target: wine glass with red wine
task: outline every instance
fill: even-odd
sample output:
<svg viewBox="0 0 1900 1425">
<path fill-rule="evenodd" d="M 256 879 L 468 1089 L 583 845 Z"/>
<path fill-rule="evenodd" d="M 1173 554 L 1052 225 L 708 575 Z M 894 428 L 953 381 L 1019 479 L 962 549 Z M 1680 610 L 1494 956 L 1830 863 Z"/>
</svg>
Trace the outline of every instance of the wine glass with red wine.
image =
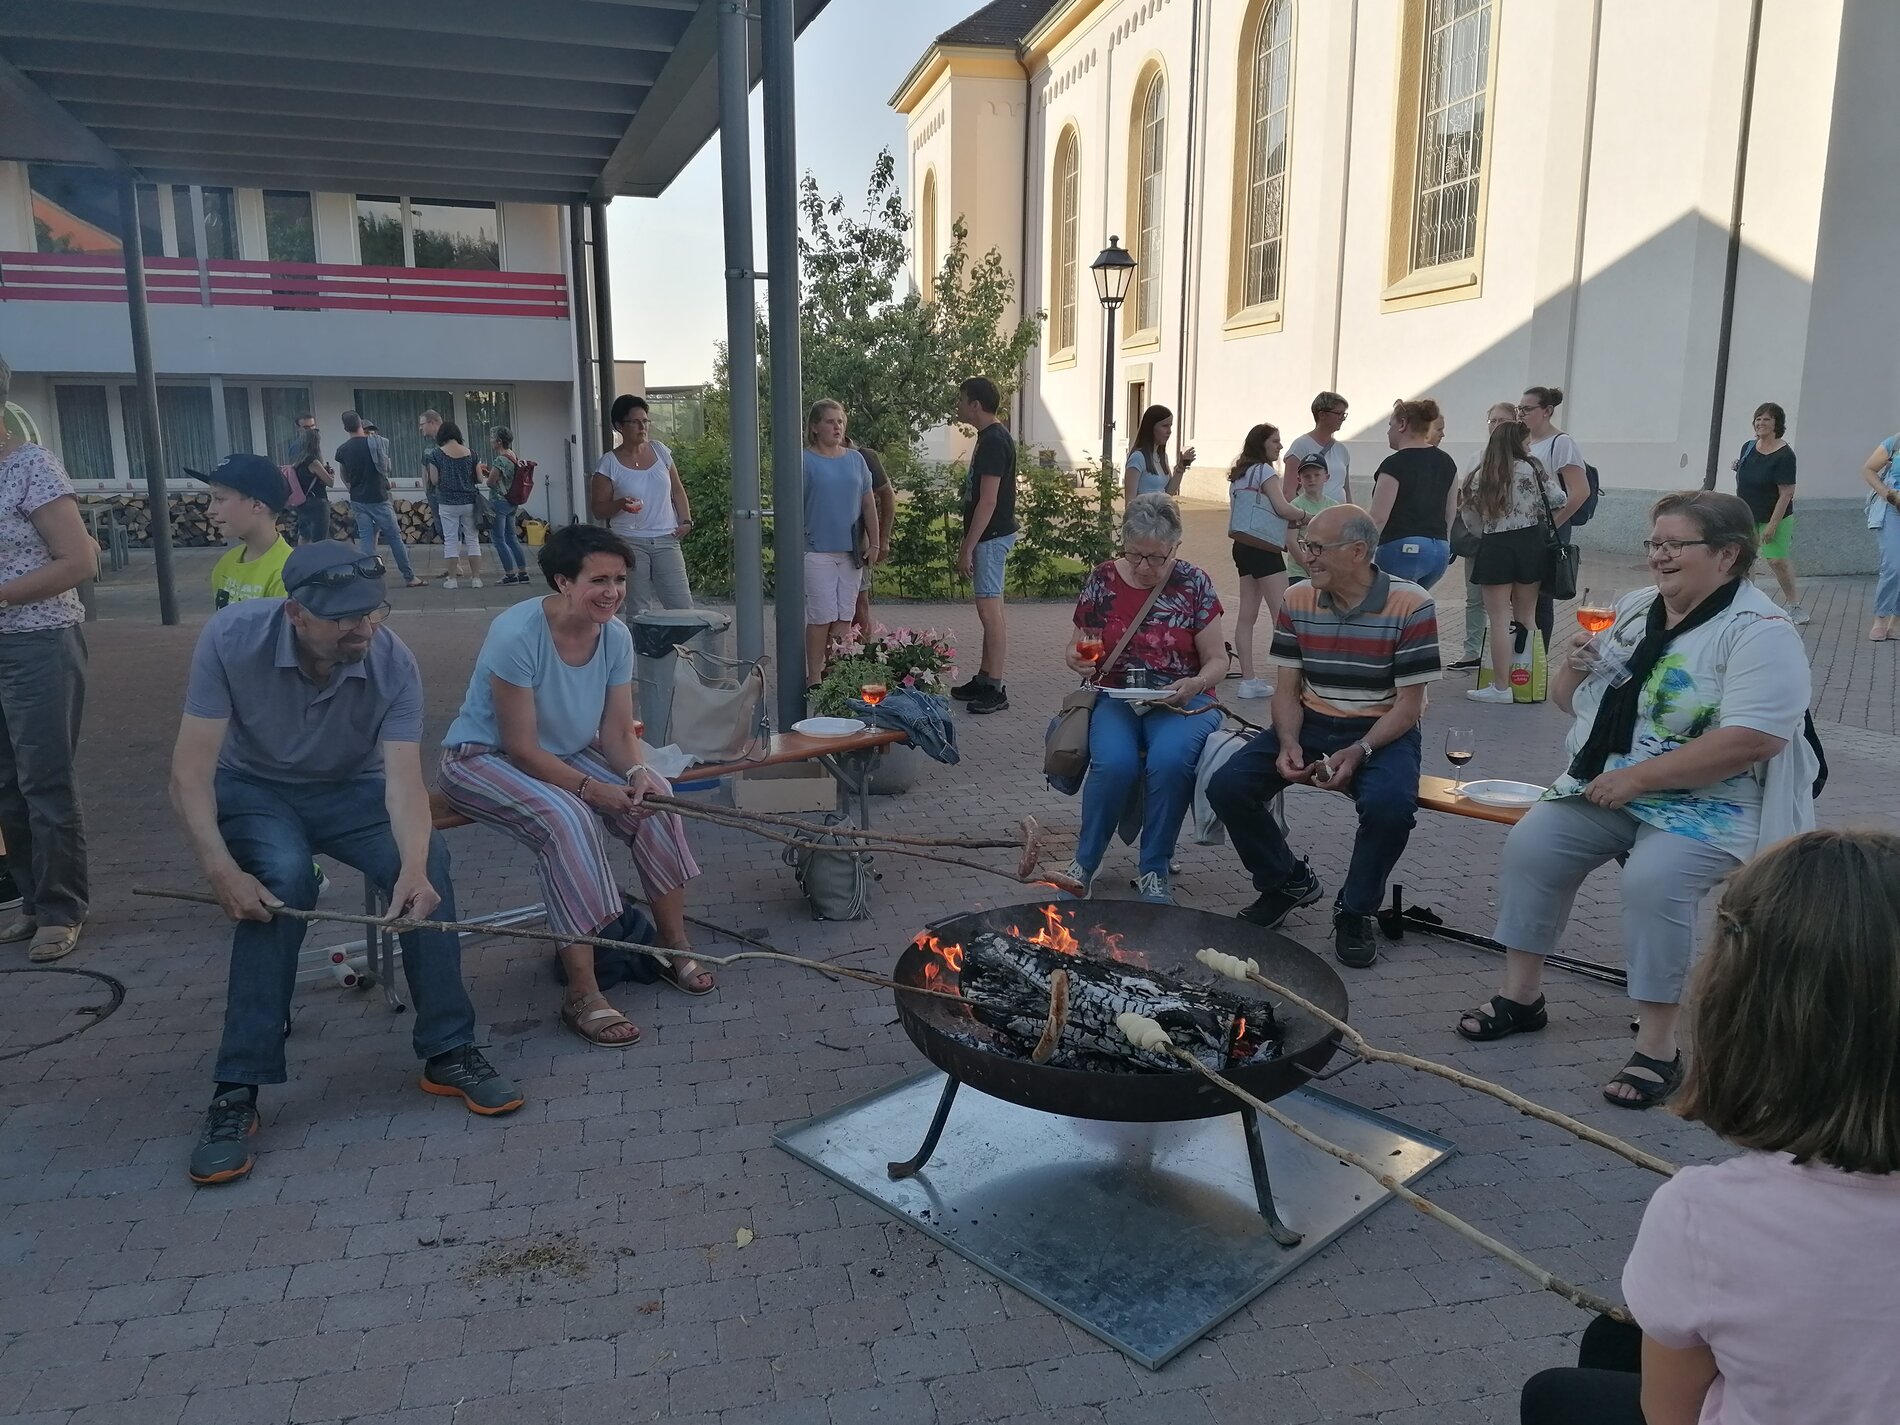
<svg viewBox="0 0 1900 1425">
<path fill-rule="evenodd" d="M 1468 728 L 1451 728 L 1446 730 L 1444 748 L 1446 759 L 1460 772 L 1475 756 L 1475 732 Z M 1463 782 L 1454 781 L 1451 790 L 1454 795 L 1462 796 Z"/>
</svg>

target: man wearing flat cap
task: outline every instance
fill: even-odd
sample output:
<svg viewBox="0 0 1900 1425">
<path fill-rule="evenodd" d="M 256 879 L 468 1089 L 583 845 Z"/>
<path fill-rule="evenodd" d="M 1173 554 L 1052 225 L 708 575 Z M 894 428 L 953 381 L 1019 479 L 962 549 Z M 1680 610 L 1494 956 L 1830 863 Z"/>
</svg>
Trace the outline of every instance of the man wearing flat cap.
<svg viewBox="0 0 1900 1425">
<path fill-rule="evenodd" d="M 318 895 L 312 853 L 333 856 L 388 890 L 392 918 L 455 917 L 447 851 L 434 833 L 419 751 L 424 722 L 421 682 L 412 653 L 384 624 L 388 613 L 382 561 L 338 540 L 295 548 L 283 568 L 287 597 L 251 599 L 223 608 L 206 624 L 194 654 L 170 781 L 173 802 L 221 906 L 236 921 L 215 1092 L 189 1174 L 198 1184 L 227 1183 L 252 1171 L 257 1086 L 286 1080 L 284 1036 L 306 923 L 272 914 L 275 907 L 312 908 Z M 461 978 L 457 935 L 420 929 L 402 934 L 403 963 L 416 1013 L 413 1036 L 424 1092 L 460 1098 L 473 1113 L 496 1116 L 520 1107 L 523 1095 L 492 1068 L 474 1045 L 475 1015 Z"/>
</svg>

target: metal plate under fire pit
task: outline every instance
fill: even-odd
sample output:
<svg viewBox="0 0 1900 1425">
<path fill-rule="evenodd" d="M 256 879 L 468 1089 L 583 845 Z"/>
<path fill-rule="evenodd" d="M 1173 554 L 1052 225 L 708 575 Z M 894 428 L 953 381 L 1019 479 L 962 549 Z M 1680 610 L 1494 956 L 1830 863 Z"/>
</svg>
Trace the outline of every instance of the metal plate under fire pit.
<svg viewBox="0 0 1900 1425">
<path fill-rule="evenodd" d="M 1172 1123 L 1130 1124 L 1075 1119 L 1027 1109 L 972 1091 L 957 1098 L 937 1153 L 916 1178 L 892 1181 L 886 1162 L 909 1151 L 936 1106 L 945 1076 L 931 1071 L 775 1135 L 777 1145 L 1153 1370 L 1159 1367 L 1388 1199 L 1377 1182 L 1309 1147 L 1263 1117 L 1261 1127 L 1281 1215 L 1305 1240 L 1291 1249 L 1272 1240 L 1258 1211 L 1239 1119 L 1234 1115 Z M 1306 1087 L 1279 1099 L 1276 1107 L 1325 1138 L 1386 1165 L 1409 1184 L 1454 1152 L 1451 1142 Z"/>
</svg>

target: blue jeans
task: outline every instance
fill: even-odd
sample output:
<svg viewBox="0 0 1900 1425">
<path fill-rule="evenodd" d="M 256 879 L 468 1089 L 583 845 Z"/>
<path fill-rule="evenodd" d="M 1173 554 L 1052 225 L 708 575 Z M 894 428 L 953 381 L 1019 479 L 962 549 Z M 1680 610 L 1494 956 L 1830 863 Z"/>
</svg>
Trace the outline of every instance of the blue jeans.
<svg viewBox="0 0 1900 1425">
<path fill-rule="evenodd" d="M 1874 617 L 1900 617 L 1900 510 L 1888 508 L 1881 528 L 1877 532 L 1879 547 L 1879 568 L 1874 597 Z"/>
<path fill-rule="evenodd" d="M 220 769 L 215 784 L 220 831 L 236 863 L 292 908 L 313 909 L 318 890 L 311 856 L 319 851 L 361 871 L 386 891 L 399 874 L 399 855 L 388 820 L 382 776 L 366 776 L 345 782 L 305 784 L 260 779 Z M 273 1084 L 286 1081 L 284 1030 L 295 986 L 298 953 L 307 929 L 303 921 L 281 916 L 268 922 L 238 921 L 234 927 L 223 1037 L 214 1074 L 220 1083 Z M 420 1059 L 474 1042 L 474 1010 L 461 979 L 459 936 L 450 932 L 411 931 L 400 936 L 403 963 L 414 1007 L 413 1047 Z M 428 879 L 442 898 L 435 918 L 453 920 L 456 914 L 447 849 L 439 834 L 431 834 Z"/>
<path fill-rule="evenodd" d="M 405 581 L 415 578 L 390 502 L 351 501 L 351 509 L 360 550 L 365 556 L 374 552 L 376 534 L 380 531 Z"/>
<path fill-rule="evenodd" d="M 1356 802 L 1359 825 L 1348 870 L 1334 906 L 1353 914 L 1372 914 L 1379 909 L 1387 882 L 1405 849 L 1416 818 L 1421 739 L 1416 726 L 1398 740 L 1380 748 L 1356 770 L 1347 792 Z M 1277 772 L 1278 738 L 1270 728 L 1256 736 L 1215 774 L 1208 787 L 1208 802 L 1225 826 L 1258 891 L 1278 889 L 1298 874 L 1298 863 L 1272 813 L 1271 802 L 1288 785 Z M 1372 718 L 1337 718 L 1305 710 L 1299 741 L 1308 760 L 1341 750 L 1362 739 L 1377 720 Z"/>
<path fill-rule="evenodd" d="M 1139 715 L 1126 703 L 1102 696 L 1093 707 L 1089 727 L 1090 762 L 1084 786 L 1075 860 L 1092 876 L 1100 863 L 1138 777 L 1144 794 L 1139 871 L 1167 875 L 1184 816 L 1191 800 L 1201 748 L 1221 719 L 1206 694 L 1188 703 L 1195 715 L 1185 715 L 1157 708 Z"/>
<path fill-rule="evenodd" d="M 1004 594 L 1005 568 L 1008 554 L 1019 538 L 1019 532 L 980 541 L 975 547 L 972 570 L 974 597 L 978 599 L 992 598 L 1001 599 Z"/>
<path fill-rule="evenodd" d="M 1441 579 L 1449 566 L 1451 555 L 1448 541 L 1442 540 L 1407 537 L 1379 545 L 1375 558 L 1379 569 L 1393 577 L 1410 581 L 1428 589 Z"/>
<path fill-rule="evenodd" d="M 492 498 L 490 503 L 493 519 L 492 539 L 504 572 L 509 573 L 526 570 L 527 559 L 519 540 L 516 519 L 517 508 L 501 498 Z"/>
</svg>

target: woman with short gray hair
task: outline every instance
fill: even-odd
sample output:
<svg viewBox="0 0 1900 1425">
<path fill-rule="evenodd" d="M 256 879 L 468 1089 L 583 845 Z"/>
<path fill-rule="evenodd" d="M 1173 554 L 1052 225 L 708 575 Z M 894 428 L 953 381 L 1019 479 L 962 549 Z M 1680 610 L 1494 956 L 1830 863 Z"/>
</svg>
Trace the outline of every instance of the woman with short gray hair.
<svg viewBox="0 0 1900 1425">
<path fill-rule="evenodd" d="M 1069 667 L 1102 690 L 1089 719 L 1089 755 L 1076 853 L 1065 874 L 1087 891 L 1138 779 L 1143 794 L 1138 887 L 1142 901 L 1173 905 L 1169 865 L 1192 792 L 1201 747 L 1220 720 L 1210 695 L 1226 668 L 1220 621 L 1222 606 L 1207 573 L 1174 557 L 1183 533 L 1178 506 L 1164 492 L 1138 495 L 1128 503 L 1122 526 L 1122 553 L 1094 569 L 1079 596 L 1075 611 L 1076 638 L 1064 655 Z"/>
<path fill-rule="evenodd" d="M 0 943 L 31 941 L 29 958 L 37 963 L 61 959 L 76 947 L 89 904 L 86 846 L 73 766 L 83 709 L 87 658 L 77 586 L 97 571 L 97 546 L 84 525 L 67 473 L 56 455 L 0 423 L 0 824 L 9 870 L 22 897 L 19 917 L 0 927 Z M 10 396 L 11 368 L 0 358 L 0 412 Z"/>
</svg>

